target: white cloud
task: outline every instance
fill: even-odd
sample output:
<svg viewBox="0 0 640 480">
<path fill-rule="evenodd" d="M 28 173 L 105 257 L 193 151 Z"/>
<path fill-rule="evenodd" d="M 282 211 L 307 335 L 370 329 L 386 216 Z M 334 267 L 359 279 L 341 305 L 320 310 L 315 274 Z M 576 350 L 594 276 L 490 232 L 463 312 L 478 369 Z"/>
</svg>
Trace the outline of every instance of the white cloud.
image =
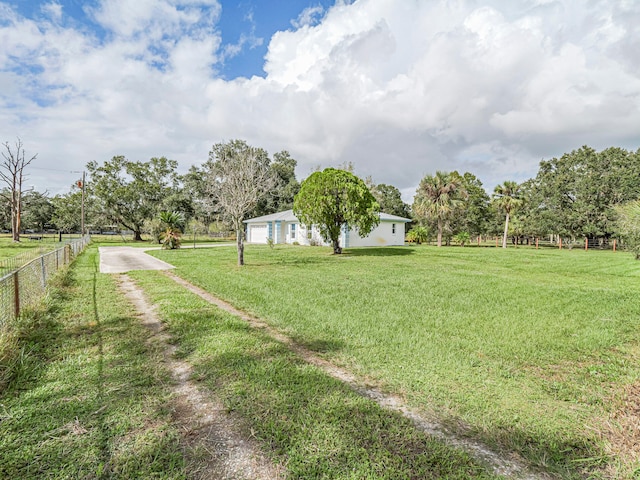
<svg viewBox="0 0 640 480">
<path fill-rule="evenodd" d="M 321 5 L 305 8 L 299 15 L 296 20 L 291 21 L 292 26 L 298 29 L 307 26 L 311 26 L 317 24 L 321 19 L 322 15 L 325 11 Z"/>
<path fill-rule="evenodd" d="M 438 169 L 474 172 L 488 188 L 507 179 L 523 180 L 536 174 L 539 159 L 559 155 L 585 144 L 601 149 L 613 145 L 636 149 L 640 146 L 640 3 L 621 0 L 608 2 L 540 1 L 487 1 L 481 6 L 473 0 L 414 2 L 394 0 L 364 0 L 341 2 L 324 12 L 316 6 L 299 13 L 294 30 L 278 32 L 270 39 L 264 67 L 267 77 L 224 81 L 215 74 L 221 62 L 262 40 L 250 35 L 231 46 L 222 46 L 218 30 L 220 7 L 216 2 L 165 0 L 115 0 L 102 2 L 89 13 L 106 30 L 104 36 L 60 24 L 57 3 L 44 4 L 48 20 L 25 19 L 0 2 L 0 133 L 11 138 L 20 134 L 27 145 L 40 153 L 38 162 L 80 169 L 89 159 L 104 160 L 118 153 L 138 160 L 163 155 L 180 160 L 184 168 L 205 160 L 212 143 L 241 137 L 272 152 L 287 148 L 299 162 L 299 176 L 307 176 L 315 167 L 354 162 L 358 174 L 400 187 L 408 199 L 421 177 Z"/>
</svg>

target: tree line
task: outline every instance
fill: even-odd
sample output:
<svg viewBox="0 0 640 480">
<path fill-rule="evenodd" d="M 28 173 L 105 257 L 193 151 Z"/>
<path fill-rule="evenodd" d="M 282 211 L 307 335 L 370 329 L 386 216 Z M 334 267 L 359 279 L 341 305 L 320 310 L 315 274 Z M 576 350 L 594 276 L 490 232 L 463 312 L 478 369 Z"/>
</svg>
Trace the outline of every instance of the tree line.
<svg viewBox="0 0 640 480">
<path fill-rule="evenodd" d="M 392 185 L 374 183 L 369 177 L 364 181 L 380 211 L 413 219 L 412 228 L 408 236 L 410 240 L 425 241 L 434 236 L 438 245 L 454 242 L 463 243 L 478 235 L 500 235 L 504 247 L 508 241 L 519 243 L 545 235 L 557 235 L 569 241 L 587 238 L 592 244 L 605 245 L 613 237 L 623 238 L 632 245 L 640 195 L 640 153 L 614 147 L 599 151 L 585 146 L 560 157 L 542 161 L 536 177 L 521 183 L 506 180 L 489 195 L 479 179 L 472 173 L 438 171 L 421 179 L 411 206 L 402 201 L 400 191 Z M 292 208 L 301 186 L 295 175 L 296 161 L 286 150 L 270 155 L 263 149 L 250 146 L 242 139 L 213 145 L 208 160 L 201 165 L 192 166 L 184 176 L 177 173 L 177 162 L 163 157 L 136 162 L 119 155 L 103 163 L 91 162 L 87 164 L 88 180 L 86 185 L 74 186 L 68 194 L 49 197 L 46 193 L 31 191 L 21 193 L 21 229 L 79 231 L 82 188 L 85 192 L 86 226 L 94 231 L 117 228 L 129 229 L 137 241 L 145 233 L 156 234 L 161 227 L 160 211 L 179 212 L 183 221 L 193 229 L 205 230 L 211 224 L 237 232 L 243 231 L 242 220 Z M 0 228 L 8 230 L 15 226 L 16 207 L 8 180 L 12 177 L 5 174 L 2 178 L 8 186 L 0 192 L 5 201 L 0 209 Z M 242 205 L 228 204 L 235 194 Z M 346 165 L 338 169 L 353 172 L 353 165 Z"/>
<path fill-rule="evenodd" d="M 587 238 L 592 245 L 605 245 L 613 238 L 623 238 L 632 244 L 629 227 L 634 224 L 632 213 L 640 195 L 640 150 L 635 152 L 614 147 L 599 151 L 585 146 L 559 157 L 542 161 L 536 177 L 521 183 L 507 181 L 495 187 L 492 196 L 488 195 L 477 178 L 472 173 L 440 172 L 423 178 L 418 188 L 412 207 L 414 217 L 421 226 L 425 226 L 435 232 L 440 244 L 442 238 L 447 242 L 459 235 L 502 235 L 504 247 L 509 237 L 513 243 L 520 243 L 536 237 L 555 235 L 570 242 Z M 621 221 L 623 217 L 629 220 L 624 225 Z"/>
</svg>

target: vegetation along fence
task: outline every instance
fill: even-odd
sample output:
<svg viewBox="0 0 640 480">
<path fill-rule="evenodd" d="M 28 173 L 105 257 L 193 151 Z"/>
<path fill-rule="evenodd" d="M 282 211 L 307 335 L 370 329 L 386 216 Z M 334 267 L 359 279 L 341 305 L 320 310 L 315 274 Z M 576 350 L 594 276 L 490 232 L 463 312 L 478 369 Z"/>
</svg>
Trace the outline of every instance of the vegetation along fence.
<svg viewBox="0 0 640 480">
<path fill-rule="evenodd" d="M 48 281 L 58 270 L 71 262 L 86 246 L 90 240 L 89 235 L 81 238 L 72 240 L 61 247 L 32 259 L 21 265 L 16 264 L 15 269 L 8 272 L 4 270 L 0 279 L 0 326 L 4 325 L 18 317 L 23 308 L 37 304 L 43 298 Z"/>
</svg>

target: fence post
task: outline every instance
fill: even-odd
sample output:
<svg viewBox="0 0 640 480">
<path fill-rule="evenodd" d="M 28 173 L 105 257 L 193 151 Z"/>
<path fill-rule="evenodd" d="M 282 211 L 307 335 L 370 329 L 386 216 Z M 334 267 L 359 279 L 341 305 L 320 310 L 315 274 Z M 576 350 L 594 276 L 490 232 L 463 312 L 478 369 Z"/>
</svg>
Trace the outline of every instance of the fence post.
<svg viewBox="0 0 640 480">
<path fill-rule="evenodd" d="M 559 249 L 562 250 L 562 239 L 563 238 L 559 237 Z"/>
<path fill-rule="evenodd" d="M 539 247 L 539 239 L 540 238 L 536 237 L 536 251 Z"/>
<path fill-rule="evenodd" d="M 19 281 L 18 270 L 16 270 L 13 275 L 14 281 L 14 306 L 15 318 L 18 318 L 20 313 L 20 302 L 19 285 Z"/>
<path fill-rule="evenodd" d="M 616 252 L 616 239 L 613 239 L 613 252 Z"/>
<path fill-rule="evenodd" d="M 46 272 L 44 256 L 43 254 L 40 258 L 41 260 L 42 281 L 43 290 L 45 287 L 46 289 Z"/>
<path fill-rule="evenodd" d="M 588 251 L 588 238 L 585 238 L 585 251 Z"/>
</svg>

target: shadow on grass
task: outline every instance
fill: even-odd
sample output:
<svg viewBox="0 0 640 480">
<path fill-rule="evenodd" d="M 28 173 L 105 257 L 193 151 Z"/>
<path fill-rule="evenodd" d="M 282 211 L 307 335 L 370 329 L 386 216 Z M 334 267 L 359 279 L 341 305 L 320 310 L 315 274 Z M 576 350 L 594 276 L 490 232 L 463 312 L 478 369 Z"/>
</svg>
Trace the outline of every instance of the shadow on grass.
<svg viewBox="0 0 640 480">
<path fill-rule="evenodd" d="M 395 256 L 405 256 L 415 254 L 415 249 L 407 246 L 402 246 L 394 247 L 388 246 L 386 247 L 372 247 L 350 248 L 345 249 L 342 255 L 347 256 L 376 256 L 380 257 Z"/>
<path fill-rule="evenodd" d="M 339 478 L 414 479 L 445 479 L 494 478 L 487 470 L 468 456 L 416 430 L 411 422 L 398 414 L 384 410 L 375 403 L 356 394 L 348 386 L 301 360 L 284 345 L 247 327 L 244 323 L 214 310 L 207 316 L 188 317 L 185 311 L 173 312 L 170 329 L 182 346 L 194 353 L 188 360 L 194 365 L 194 375 L 219 396 L 226 409 L 239 415 L 246 423 L 247 430 L 265 443 L 287 468 L 288 478 L 301 479 Z M 308 342 L 318 349 L 338 349 L 341 345 L 337 342 L 318 341 Z"/>
<path fill-rule="evenodd" d="M 53 307 L 23 340 L 33 353 L 27 360 L 29 368 L 16 378 L 9 389 L 0 396 L 0 478 L 40 479 L 47 478 L 182 478 L 183 465 L 176 433 L 167 427 L 169 417 L 164 404 L 166 397 L 163 386 L 168 376 L 153 365 L 158 362 L 146 344 L 146 332 L 136 318 L 118 314 L 117 301 L 110 278 L 95 276 L 95 265 L 80 257 L 82 267 L 76 279 L 70 277 L 61 284 L 69 289 L 55 293 Z"/>
</svg>

